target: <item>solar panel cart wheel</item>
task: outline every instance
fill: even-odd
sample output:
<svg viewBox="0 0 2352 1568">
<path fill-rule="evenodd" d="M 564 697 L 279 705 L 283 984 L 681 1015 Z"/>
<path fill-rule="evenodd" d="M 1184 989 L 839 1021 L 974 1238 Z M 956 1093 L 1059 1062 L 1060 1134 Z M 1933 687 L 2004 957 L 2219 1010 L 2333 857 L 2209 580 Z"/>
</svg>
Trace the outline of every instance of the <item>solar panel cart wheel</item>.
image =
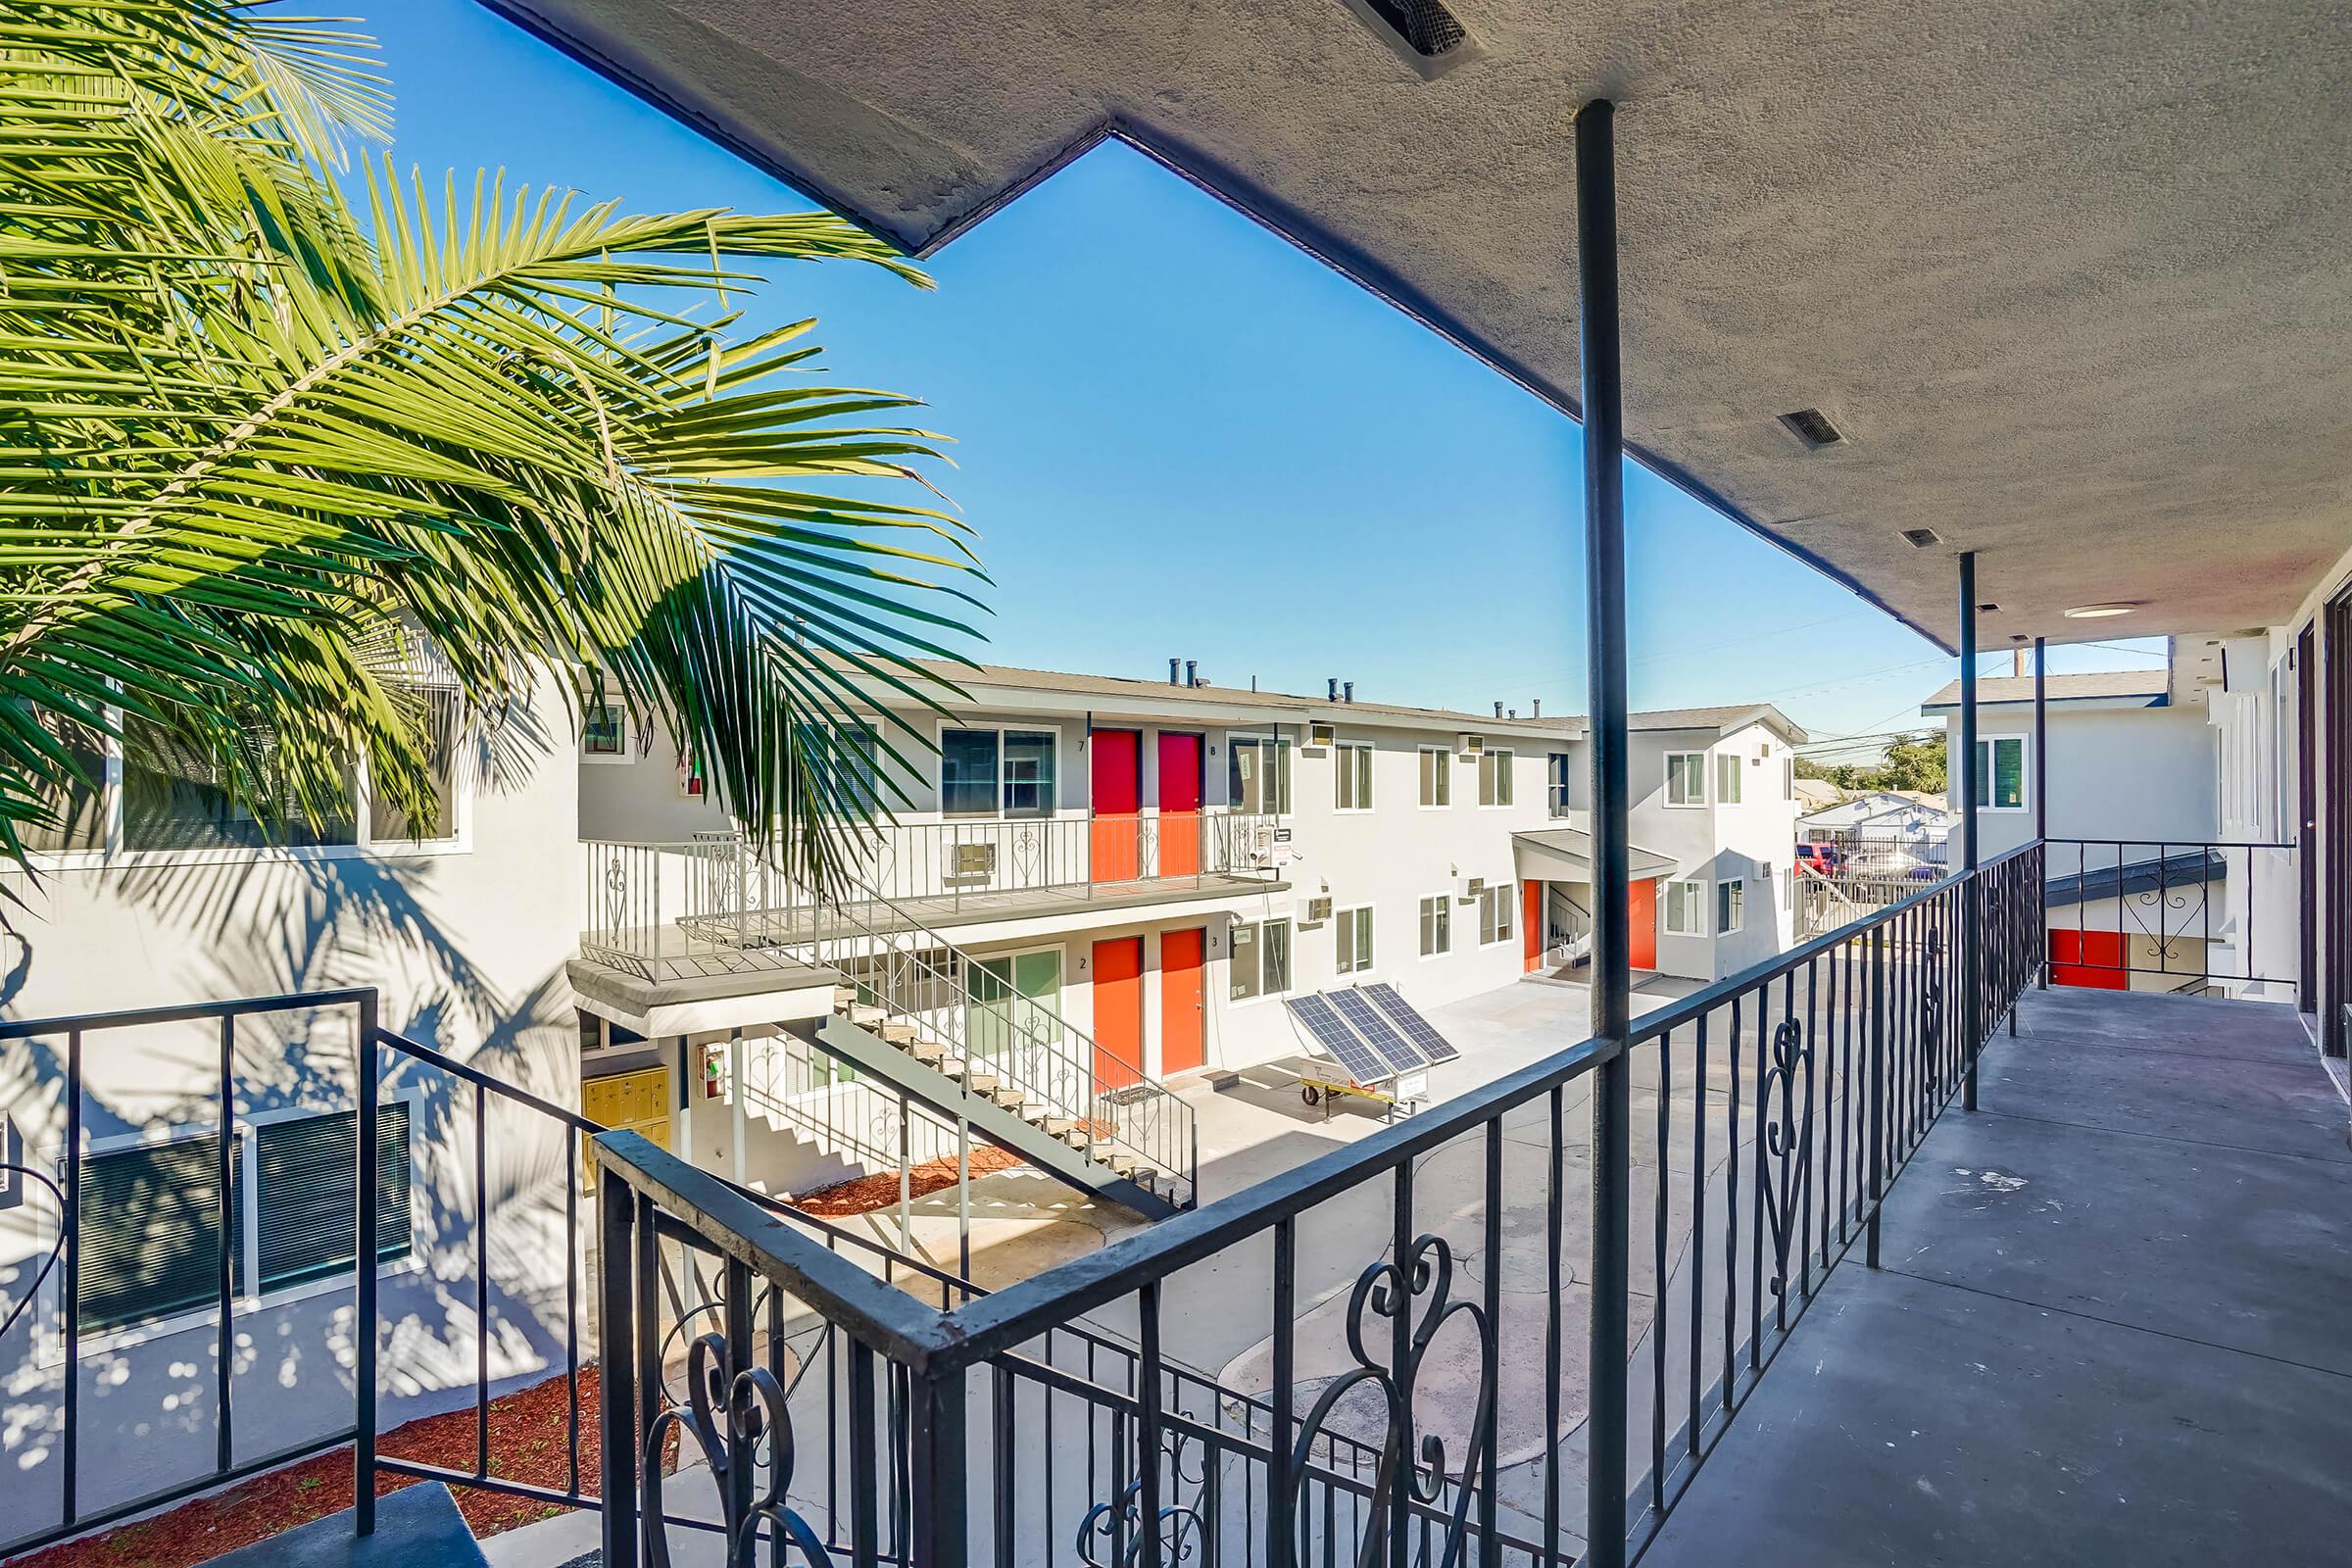
<svg viewBox="0 0 2352 1568">
<path fill-rule="evenodd" d="M 1320 1103 L 1324 1097 L 1324 1091 L 1317 1085 L 1311 1082 L 1301 1083 L 1300 1092 L 1302 1102 L 1311 1107 Z"/>
</svg>

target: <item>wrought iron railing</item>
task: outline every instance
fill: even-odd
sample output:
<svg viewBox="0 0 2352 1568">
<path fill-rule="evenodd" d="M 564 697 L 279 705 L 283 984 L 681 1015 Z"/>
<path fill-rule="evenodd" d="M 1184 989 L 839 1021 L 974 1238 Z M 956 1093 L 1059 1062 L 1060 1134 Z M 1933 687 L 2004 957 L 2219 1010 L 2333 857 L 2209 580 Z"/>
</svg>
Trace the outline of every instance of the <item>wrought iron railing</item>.
<svg viewBox="0 0 2352 1568">
<path fill-rule="evenodd" d="M 2286 843 L 2050 839 L 2047 843 L 2048 940 L 2052 982 L 2062 985 L 2240 995 L 2275 989 L 2280 1001 L 2291 995 L 2297 976 L 2297 848 Z"/>
</svg>

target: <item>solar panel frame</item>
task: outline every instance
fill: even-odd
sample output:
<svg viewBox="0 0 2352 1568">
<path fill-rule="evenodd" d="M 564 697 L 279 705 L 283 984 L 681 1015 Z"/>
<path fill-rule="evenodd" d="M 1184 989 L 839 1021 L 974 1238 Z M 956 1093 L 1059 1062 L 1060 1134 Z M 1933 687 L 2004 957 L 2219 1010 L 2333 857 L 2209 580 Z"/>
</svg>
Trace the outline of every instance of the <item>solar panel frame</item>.
<svg viewBox="0 0 2352 1568">
<path fill-rule="evenodd" d="M 1349 988 L 1327 993 L 1335 1009 L 1346 1023 L 1367 1042 L 1376 1053 L 1389 1061 L 1394 1071 L 1399 1075 L 1424 1070 L 1429 1064 L 1425 1056 L 1380 1012 L 1366 1000 L 1358 989 Z"/>
<path fill-rule="evenodd" d="M 1353 1031 L 1324 994 L 1284 999 L 1286 1007 L 1306 1029 L 1310 1038 L 1359 1084 L 1379 1083 L 1396 1075 L 1378 1052 Z"/>
<path fill-rule="evenodd" d="M 1433 1064 L 1458 1058 L 1461 1053 L 1388 982 L 1379 982 L 1362 988 L 1376 1007 L 1411 1041 Z"/>
</svg>

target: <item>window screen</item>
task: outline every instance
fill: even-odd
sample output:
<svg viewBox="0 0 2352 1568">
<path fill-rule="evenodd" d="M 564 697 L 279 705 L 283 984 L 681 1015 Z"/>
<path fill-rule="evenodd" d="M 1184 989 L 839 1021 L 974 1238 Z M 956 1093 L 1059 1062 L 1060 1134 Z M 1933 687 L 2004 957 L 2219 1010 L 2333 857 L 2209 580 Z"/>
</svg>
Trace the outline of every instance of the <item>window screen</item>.
<svg viewBox="0 0 2352 1568">
<path fill-rule="evenodd" d="M 220 1137 L 216 1131 L 84 1156 L 78 1255 L 80 1323 L 85 1332 L 99 1332 L 156 1320 L 211 1305 L 218 1298 L 220 1253 L 218 1211 Z M 232 1225 L 229 1241 L 232 1281 L 242 1268 L 241 1225 Z M 241 1198 L 232 1149 L 231 1213 Z"/>
<path fill-rule="evenodd" d="M 1419 804 L 1425 807 L 1444 807 L 1449 805 L 1449 781 L 1450 754 L 1441 749 L 1425 748 L 1419 754 L 1420 777 Z"/>
<path fill-rule="evenodd" d="M 1514 803 L 1512 778 L 1514 754 L 1508 750 L 1485 752 L 1480 758 L 1480 802 L 1482 806 L 1508 806 Z"/>
<path fill-rule="evenodd" d="M 356 1229 L 355 1111 L 262 1124 L 256 1131 L 259 1290 L 264 1293 L 350 1271 L 355 1252 Z M 411 1250 L 409 1106 L 397 1102 L 381 1106 L 377 1131 L 379 1262 L 406 1257 Z"/>
<path fill-rule="evenodd" d="M 1720 753 L 1717 757 L 1717 802 L 1721 805 L 1739 805 L 1742 799 L 1742 759 L 1736 755 Z"/>
<path fill-rule="evenodd" d="M 1348 744 L 1335 749 L 1335 807 L 1340 809 L 1369 809 L 1372 805 L 1372 787 L 1371 772 L 1373 750 L 1369 745 Z"/>
<path fill-rule="evenodd" d="M 999 737 L 996 732 L 951 728 L 942 733 L 942 810 L 948 815 L 995 815 L 997 810 Z"/>
<path fill-rule="evenodd" d="M 1346 974 L 1369 969 L 1373 962 L 1373 910 L 1367 906 L 1340 912 L 1337 918 L 1337 973 Z"/>
<path fill-rule="evenodd" d="M 1423 956 L 1441 956 L 1450 951 L 1450 896 L 1441 895 L 1420 901 L 1419 912 L 1420 926 L 1420 950 Z"/>
</svg>

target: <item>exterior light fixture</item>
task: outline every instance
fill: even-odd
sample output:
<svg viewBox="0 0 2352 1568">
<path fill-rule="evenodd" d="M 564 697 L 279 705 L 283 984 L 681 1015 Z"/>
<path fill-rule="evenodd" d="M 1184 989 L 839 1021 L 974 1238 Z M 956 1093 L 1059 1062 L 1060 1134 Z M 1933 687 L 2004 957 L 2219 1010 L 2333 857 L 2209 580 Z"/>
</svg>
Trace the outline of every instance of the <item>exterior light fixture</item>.
<svg viewBox="0 0 2352 1568">
<path fill-rule="evenodd" d="M 2134 602 L 2115 602 L 2079 606 L 2066 609 L 2063 613 L 2066 618 L 2086 619 L 2106 618 L 2130 614 L 2141 606 Z"/>
</svg>

